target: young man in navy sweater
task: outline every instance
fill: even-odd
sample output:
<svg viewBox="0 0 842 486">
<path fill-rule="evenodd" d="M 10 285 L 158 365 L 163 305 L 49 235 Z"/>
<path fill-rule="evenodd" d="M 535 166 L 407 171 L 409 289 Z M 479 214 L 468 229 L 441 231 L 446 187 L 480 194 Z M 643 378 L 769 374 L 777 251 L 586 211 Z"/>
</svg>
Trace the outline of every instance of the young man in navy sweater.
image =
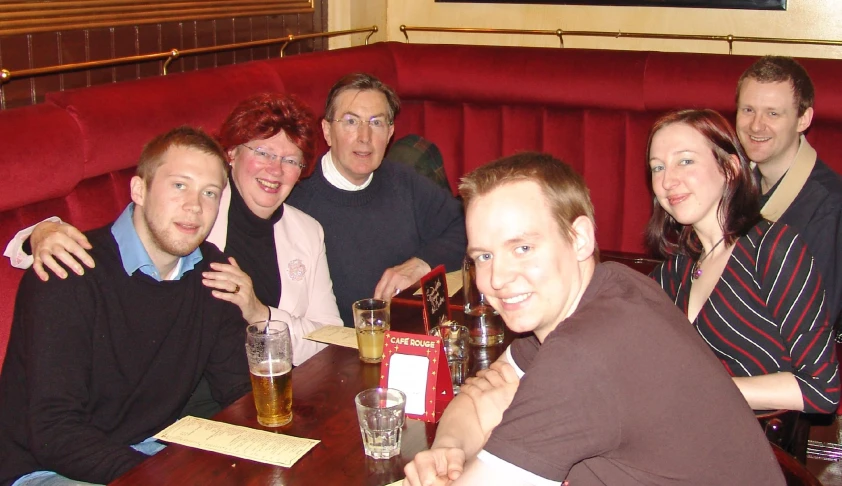
<svg viewBox="0 0 842 486">
<path fill-rule="evenodd" d="M 245 325 L 237 306 L 213 297 L 210 289 L 202 285 L 202 271 L 213 262 L 225 262 L 222 254 L 212 245 L 203 243 L 217 216 L 220 195 L 226 183 L 226 156 L 217 143 L 203 132 L 184 126 L 157 137 L 144 147 L 130 187 L 132 202 L 112 225 L 86 233 L 96 265 L 82 275 L 70 274 L 67 279 L 39 280 L 32 269 L 25 274 L 18 292 L 9 347 L 0 378 L 0 485 L 108 483 L 164 447 L 149 438 L 175 421 L 202 376 L 207 378 L 214 398 L 224 406 L 240 397 L 250 389 L 248 367 L 243 349 Z"/>
</svg>

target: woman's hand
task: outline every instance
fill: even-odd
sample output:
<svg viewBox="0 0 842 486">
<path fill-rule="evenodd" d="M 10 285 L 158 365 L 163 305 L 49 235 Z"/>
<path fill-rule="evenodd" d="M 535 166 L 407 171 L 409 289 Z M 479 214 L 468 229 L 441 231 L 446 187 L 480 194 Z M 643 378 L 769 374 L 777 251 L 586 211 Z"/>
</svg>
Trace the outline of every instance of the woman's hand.
<svg viewBox="0 0 842 486">
<path fill-rule="evenodd" d="M 203 272 L 203 284 L 207 287 L 214 289 L 211 294 L 216 298 L 236 304 L 241 310 L 244 319 L 249 323 L 268 320 L 270 316 L 268 307 L 260 302 L 254 292 L 252 280 L 238 265 L 234 257 L 229 257 L 230 264 L 216 263 L 209 264 L 213 272 Z"/>
<path fill-rule="evenodd" d="M 91 256 L 86 252 L 92 248 L 86 236 L 73 226 L 66 223 L 57 223 L 49 221 L 45 221 L 37 224 L 29 238 L 33 259 L 33 270 L 42 281 L 48 281 L 49 274 L 44 267 L 48 268 L 57 276 L 62 279 L 66 279 L 68 275 L 61 262 L 78 275 L 84 275 L 83 265 L 93 269 L 95 265 Z"/>
</svg>

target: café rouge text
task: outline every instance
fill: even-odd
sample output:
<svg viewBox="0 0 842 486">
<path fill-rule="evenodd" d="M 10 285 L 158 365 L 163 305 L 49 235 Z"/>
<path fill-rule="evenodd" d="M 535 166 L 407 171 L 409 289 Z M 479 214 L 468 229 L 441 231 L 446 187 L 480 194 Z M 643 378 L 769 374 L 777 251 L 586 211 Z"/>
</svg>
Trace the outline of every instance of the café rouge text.
<svg viewBox="0 0 842 486">
<path fill-rule="evenodd" d="M 417 347 L 434 348 L 437 342 L 434 340 L 427 340 L 417 339 L 406 337 L 390 337 L 389 341 L 391 344 L 404 345 L 408 345 L 413 347 Z"/>
</svg>

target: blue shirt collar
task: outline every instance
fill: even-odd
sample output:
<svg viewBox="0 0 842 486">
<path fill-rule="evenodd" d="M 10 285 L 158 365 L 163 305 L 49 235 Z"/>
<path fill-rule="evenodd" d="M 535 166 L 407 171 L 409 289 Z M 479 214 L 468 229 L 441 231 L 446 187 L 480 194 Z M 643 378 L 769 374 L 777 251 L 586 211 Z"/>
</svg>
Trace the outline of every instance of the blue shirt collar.
<svg viewBox="0 0 842 486">
<path fill-rule="evenodd" d="M 113 224 L 111 228 L 111 232 L 117 243 L 124 269 L 128 275 L 132 275 L 138 270 L 158 281 L 162 281 L 167 276 L 162 277 L 153 263 L 141 241 L 133 224 L 132 217 L 135 205 L 131 202 Z M 192 252 L 186 256 L 180 258 L 172 280 L 179 280 L 187 272 L 193 269 L 197 263 L 202 260 L 202 253 L 198 247 Z"/>
</svg>

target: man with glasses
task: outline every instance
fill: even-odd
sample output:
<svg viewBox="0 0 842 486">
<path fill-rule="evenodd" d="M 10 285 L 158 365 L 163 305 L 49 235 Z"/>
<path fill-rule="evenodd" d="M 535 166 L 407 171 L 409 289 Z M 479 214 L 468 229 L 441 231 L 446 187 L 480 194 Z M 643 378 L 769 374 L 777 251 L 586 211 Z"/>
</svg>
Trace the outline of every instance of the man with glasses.
<svg viewBox="0 0 842 486">
<path fill-rule="evenodd" d="M 461 266 L 466 246 L 464 219 L 461 204 L 448 192 L 410 168 L 384 159 L 386 148 L 394 132 L 394 119 L 400 108 L 400 100 L 393 90 L 371 74 L 357 73 L 342 77 L 328 93 L 322 129 L 330 151 L 326 153 L 310 178 L 300 182 L 287 201 L 315 218 L 324 227 L 327 256 L 340 313 L 346 326 L 353 327 L 351 306 L 354 301 L 372 296 L 386 300 L 416 282 L 433 267 L 443 263 L 449 271 Z"/>
</svg>

